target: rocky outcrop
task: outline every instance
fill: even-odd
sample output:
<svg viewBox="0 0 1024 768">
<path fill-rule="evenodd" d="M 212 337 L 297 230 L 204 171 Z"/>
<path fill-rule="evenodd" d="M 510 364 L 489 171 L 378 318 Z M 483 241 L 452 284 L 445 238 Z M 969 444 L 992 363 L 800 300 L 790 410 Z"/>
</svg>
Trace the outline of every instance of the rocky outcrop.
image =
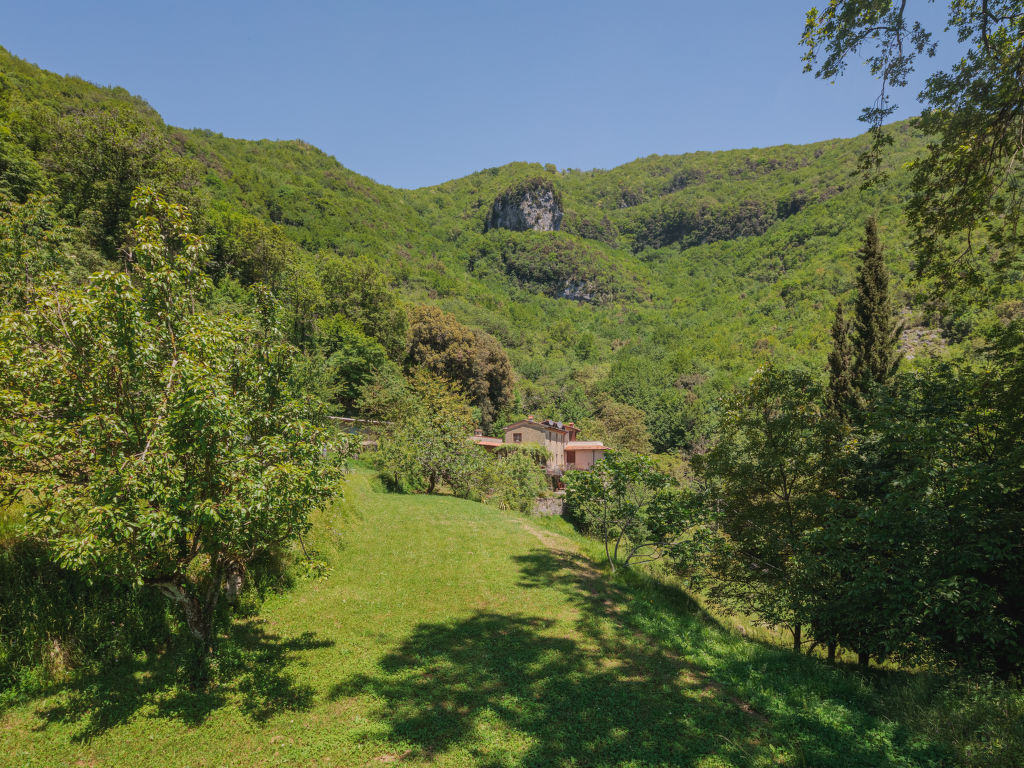
<svg viewBox="0 0 1024 768">
<path fill-rule="evenodd" d="M 486 222 L 486 230 L 501 228 L 516 231 L 556 231 L 560 229 L 564 213 L 560 196 L 547 179 L 532 179 L 521 183 L 503 193 L 493 203 Z"/>
</svg>

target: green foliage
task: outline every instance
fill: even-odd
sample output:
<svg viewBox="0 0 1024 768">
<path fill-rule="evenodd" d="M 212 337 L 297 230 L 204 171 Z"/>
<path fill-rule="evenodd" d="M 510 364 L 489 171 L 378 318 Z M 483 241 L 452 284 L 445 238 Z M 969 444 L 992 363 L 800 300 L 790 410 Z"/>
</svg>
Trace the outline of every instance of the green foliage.
<svg viewBox="0 0 1024 768">
<path fill-rule="evenodd" d="M 547 487 L 546 479 L 543 468 L 543 458 L 538 464 L 538 455 L 527 446 L 516 446 L 511 450 L 501 453 L 494 459 L 490 461 L 490 475 L 486 500 L 501 509 L 526 513 L 530 512 L 537 497 L 543 494 Z"/>
<path fill-rule="evenodd" d="M 388 353 L 377 340 L 366 335 L 350 320 L 339 313 L 320 320 L 317 324 L 317 341 L 324 357 L 330 379 L 333 399 L 349 408 L 354 405 L 362 390 L 370 381 L 376 372 L 382 369 L 388 362 Z"/>
<path fill-rule="evenodd" d="M 21 308 L 28 304 L 44 276 L 51 272 L 68 274 L 77 265 L 69 252 L 72 232 L 57 216 L 52 204 L 52 199 L 33 195 L 23 203 L 0 202 L 0 309 Z"/>
<path fill-rule="evenodd" d="M 840 459 L 831 469 L 840 489 L 828 503 L 822 527 L 812 539 L 816 575 L 833 583 L 823 622 L 844 644 L 879 657 L 951 659 L 962 667 L 1011 674 L 1024 666 L 1024 597 L 1018 577 L 1024 567 L 1024 551 L 1015 532 L 1024 526 L 1020 503 L 1024 490 L 1020 359 L 1012 366 L 989 365 L 979 369 L 941 364 L 920 374 L 898 376 L 868 412 L 866 424 L 851 435 Z"/>
<path fill-rule="evenodd" d="M 596 422 L 586 422 L 588 428 L 585 432 L 592 437 L 606 440 L 611 448 L 644 454 L 650 453 L 652 449 L 650 435 L 645 424 L 643 411 L 626 404 L 617 402 L 606 397 L 598 399 Z"/>
<path fill-rule="evenodd" d="M 140 648 L 153 649 L 169 641 L 171 625 L 167 620 L 166 602 L 152 591 L 139 589 L 114 579 L 62 568 L 55 563 L 48 548 L 39 541 L 18 539 L 0 543 L 0 582 L 5 586 L 0 593 L 0 707 L 5 706 L 4 698 L 26 695 L 52 684 L 64 682 L 78 670 L 106 666 L 125 660 Z"/>
<path fill-rule="evenodd" d="M 804 371 L 784 369 L 768 365 L 757 372 L 746 387 L 738 391 L 725 406 L 719 426 L 718 442 L 706 456 L 698 457 L 697 466 L 707 487 L 713 530 L 719 534 L 709 551 L 708 594 L 714 605 L 752 615 L 762 623 L 792 627 L 795 648 L 800 649 L 802 623 L 806 620 L 805 601 L 801 581 L 801 564 L 805 534 L 818 525 L 816 500 L 820 473 L 820 429 L 819 388 L 816 381 Z"/>
<path fill-rule="evenodd" d="M 9 122 L 11 109 L 11 103 L 15 96 L 8 78 L 0 71 L 0 200 L 12 200 L 18 202 L 25 202 L 29 195 L 42 191 L 46 185 L 46 176 L 30 149 L 18 140 Z"/>
<path fill-rule="evenodd" d="M 930 138 L 926 155 L 914 161 L 905 208 L 913 232 L 920 273 L 935 277 L 943 287 L 962 290 L 984 286 L 998 295 L 1007 279 L 1020 274 L 1022 191 L 1022 171 L 1018 161 L 1024 94 L 1019 77 L 1024 60 L 1024 8 L 1018 0 L 956 0 L 946 4 L 946 24 L 962 47 L 949 70 L 932 72 L 920 96 L 926 110 L 916 123 Z M 830 81 L 844 72 L 850 58 L 859 57 L 865 46 L 875 46 L 865 59 L 871 71 L 881 81 L 881 93 L 874 105 L 864 110 L 862 119 L 871 124 L 874 141 L 861 158 L 860 167 L 876 172 L 882 164 L 882 151 L 893 139 L 882 123 L 897 109 L 890 96 L 892 88 L 905 86 L 923 56 L 933 56 L 938 45 L 919 19 L 912 17 L 906 3 L 841 0 L 808 12 L 803 41 L 806 47 L 805 70 Z"/>
<path fill-rule="evenodd" d="M 875 218 L 867 221 L 865 240 L 860 256 L 862 260 L 857 279 L 857 291 L 854 307 L 852 346 L 853 355 L 852 378 L 861 398 L 867 398 L 873 388 L 884 386 L 894 374 L 902 356 L 899 346 L 903 326 L 896 319 L 888 287 L 888 273 L 885 264 Z"/>
<path fill-rule="evenodd" d="M 192 231 L 187 211 L 144 189 L 132 201 L 138 216 L 126 253 L 127 271 L 94 273 L 85 289 L 61 286 L 40 290 L 28 307 L 5 317 L 0 325 L 0 476 L 5 497 L 24 501 L 29 531 L 51 544 L 57 563 L 66 568 L 107 574 L 128 583 L 153 585 L 177 604 L 197 641 L 210 645 L 216 606 L 225 578 L 266 549 L 304 533 L 310 511 L 334 491 L 333 471 L 320 452 L 327 446 L 320 431 L 305 419 L 310 409 L 291 399 L 285 384 L 291 350 L 280 341 L 271 298 L 256 293 L 257 314 L 247 318 L 213 317 L 200 309 L 210 284 L 202 270 L 205 243 Z"/>
<path fill-rule="evenodd" d="M 378 378 L 367 387 L 362 402 L 363 411 L 380 421 L 379 446 L 375 461 L 381 473 L 395 490 L 411 490 L 426 487 L 427 493 L 434 493 L 444 482 L 458 495 L 467 496 L 486 459 L 481 449 L 469 440 L 474 428 L 470 408 L 459 390 L 449 381 L 421 368 L 414 370 L 407 381 L 395 372 Z"/>
<path fill-rule="evenodd" d="M 832 347 L 828 356 L 829 383 L 825 398 L 826 409 L 830 415 L 842 421 L 847 421 L 858 405 L 857 395 L 853 380 L 853 352 L 850 340 L 850 323 L 845 316 L 841 301 L 837 306 L 831 333 L 832 339 Z"/>
<path fill-rule="evenodd" d="M 210 256 L 210 270 L 217 279 L 235 278 L 245 285 L 262 283 L 279 292 L 290 261 L 296 260 L 299 250 L 288 238 L 282 227 L 268 223 L 253 215 L 233 210 L 216 208 L 210 211 L 207 217 L 207 238 Z"/>
<path fill-rule="evenodd" d="M 408 322 L 404 306 L 395 291 L 389 289 L 380 267 L 366 257 L 341 258 L 333 255 L 325 255 L 320 267 L 328 311 L 342 315 L 359 328 L 366 336 L 376 339 L 393 361 L 401 362 L 407 352 Z"/>
<path fill-rule="evenodd" d="M 133 107 L 116 104 L 108 107 L 60 116 L 55 126 L 53 151 L 48 160 L 55 186 L 69 220 L 80 227 L 93 244 L 111 258 L 127 235 L 133 191 L 139 186 L 148 185 L 161 189 L 175 200 L 188 200 L 195 185 L 194 166 L 173 152 L 159 124 L 139 122 Z"/>
<path fill-rule="evenodd" d="M 472 267 L 475 272 L 482 272 L 491 265 L 487 258 L 498 258 L 501 269 L 525 288 L 555 298 L 564 298 L 587 303 L 605 303 L 619 297 L 638 298 L 641 289 L 616 270 L 618 259 L 607 247 L 559 232 L 513 232 L 498 230 L 489 234 L 481 245 L 479 254 L 472 259 Z"/>
<path fill-rule="evenodd" d="M 699 506 L 694 499 L 673 484 L 668 476 L 660 472 L 649 458 L 615 450 L 587 471 L 571 470 L 564 475 L 566 490 L 565 506 L 568 515 L 579 520 L 583 527 L 600 538 L 603 543 L 606 558 L 613 572 L 619 562 L 625 568 L 671 556 L 677 563 L 684 563 L 693 548 L 693 539 L 687 536 L 699 521 Z"/>
<path fill-rule="evenodd" d="M 472 405 L 479 409 L 480 421 L 484 429 L 488 429 L 497 415 L 512 404 L 513 374 L 510 361 L 500 343 L 491 335 L 462 325 L 451 315 L 431 306 L 418 306 L 411 309 L 409 363 L 413 366 L 421 366 L 449 380 L 464 392 Z"/>
</svg>

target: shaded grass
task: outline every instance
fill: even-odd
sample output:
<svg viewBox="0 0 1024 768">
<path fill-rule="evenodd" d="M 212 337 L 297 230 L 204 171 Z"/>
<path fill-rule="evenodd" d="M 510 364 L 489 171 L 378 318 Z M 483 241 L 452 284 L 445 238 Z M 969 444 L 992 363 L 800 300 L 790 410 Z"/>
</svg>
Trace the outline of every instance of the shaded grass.
<svg viewBox="0 0 1024 768">
<path fill-rule="evenodd" d="M 925 724 L 926 713 L 952 712 L 934 702 L 959 695 L 950 685 L 934 678 L 881 671 L 867 675 L 826 665 L 726 632 L 679 588 L 634 573 L 612 578 L 585 555 L 586 541 L 567 536 L 562 521 L 525 519 L 457 498 L 374 493 L 368 472 L 353 473 L 346 502 L 325 513 L 309 543 L 330 559 L 327 578 L 298 580 L 290 592 L 268 595 L 258 618 L 236 621 L 217 652 L 212 686 L 198 694 L 177 682 L 183 672 L 174 653 L 142 655 L 107 672 L 82 676 L 52 695 L 42 696 L 0 715 L 0 766 L 96 765 L 173 766 L 343 765 L 540 766 L 875 766 L 1014 765 L 1020 740 L 1012 708 L 994 714 L 993 702 L 1019 702 L 982 692 L 956 732 Z"/>
</svg>

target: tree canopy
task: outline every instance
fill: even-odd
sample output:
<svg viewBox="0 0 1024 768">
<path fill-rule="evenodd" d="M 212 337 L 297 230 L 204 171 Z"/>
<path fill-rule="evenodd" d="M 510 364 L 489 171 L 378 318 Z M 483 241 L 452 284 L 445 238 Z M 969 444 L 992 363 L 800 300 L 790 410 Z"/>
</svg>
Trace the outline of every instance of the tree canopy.
<svg viewBox="0 0 1024 768">
<path fill-rule="evenodd" d="M 4 317 L 0 329 L 0 474 L 5 499 L 24 503 L 29 530 L 49 543 L 62 566 L 110 574 L 131 583 L 156 587 L 178 605 L 191 633 L 206 648 L 212 643 L 215 609 L 227 574 L 241 571 L 258 553 L 307 531 L 310 511 L 334 494 L 333 452 L 322 429 L 309 419 L 316 414 L 289 392 L 287 378 L 292 349 L 281 339 L 274 300 L 264 291 L 253 291 L 251 313 L 244 317 L 213 316 L 202 307 L 211 284 L 203 271 L 205 242 L 193 232 L 188 211 L 143 188 L 131 200 L 136 219 L 124 253 L 125 269 L 93 273 L 84 289 L 59 283 L 37 287 L 24 307 Z"/>
</svg>

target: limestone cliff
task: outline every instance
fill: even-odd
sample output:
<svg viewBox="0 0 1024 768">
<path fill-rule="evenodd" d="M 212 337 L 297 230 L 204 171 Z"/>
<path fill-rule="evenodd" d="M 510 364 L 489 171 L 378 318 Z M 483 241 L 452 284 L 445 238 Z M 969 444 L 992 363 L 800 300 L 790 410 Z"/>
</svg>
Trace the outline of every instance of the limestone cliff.
<svg viewBox="0 0 1024 768">
<path fill-rule="evenodd" d="M 486 230 L 501 228 L 516 231 L 556 231 L 560 229 L 563 216 L 563 210 L 560 196 L 548 180 L 538 178 L 519 183 L 495 199 L 486 221 Z"/>
</svg>

